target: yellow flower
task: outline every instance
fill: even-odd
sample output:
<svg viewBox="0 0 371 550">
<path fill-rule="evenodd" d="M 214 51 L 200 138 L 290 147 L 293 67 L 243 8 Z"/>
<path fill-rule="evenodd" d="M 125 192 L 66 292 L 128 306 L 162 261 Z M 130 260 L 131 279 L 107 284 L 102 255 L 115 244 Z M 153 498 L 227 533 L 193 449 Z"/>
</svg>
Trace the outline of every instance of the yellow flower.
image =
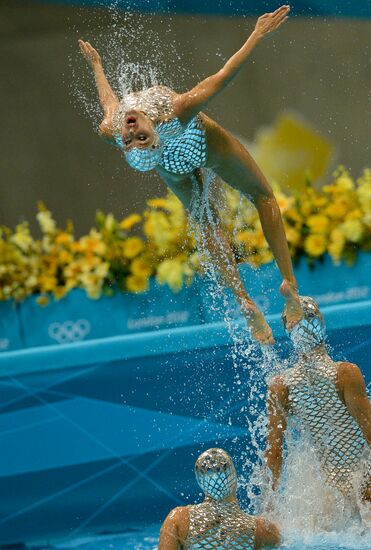
<svg viewBox="0 0 371 550">
<path fill-rule="evenodd" d="M 327 197 L 322 195 L 318 195 L 313 198 L 313 204 L 316 209 L 319 210 L 325 206 L 327 205 L 328 201 Z"/>
<path fill-rule="evenodd" d="M 57 279 L 53 276 L 46 274 L 41 274 L 39 278 L 39 285 L 42 293 L 43 292 L 49 292 L 54 290 L 57 285 Z"/>
<path fill-rule="evenodd" d="M 300 243 L 301 237 L 301 233 L 295 228 L 291 226 L 289 226 L 285 228 L 286 236 L 288 242 L 293 245 L 296 246 Z"/>
<path fill-rule="evenodd" d="M 73 258 L 72 254 L 69 252 L 65 250 L 63 250 L 60 252 L 59 259 L 61 263 L 63 263 L 67 264 L 71 262 Z"/>
<path fill-rule="evenodd" d="M 20 248 L 23 252 L 27 252 L 31 249 L 33 244 L 33 240 L 30 234 L 28 226 L 25 224 L 20 224 L 16 226 L 16 232 L 11 236 L 10 241 Z"/>
<path fill-rule="evenodd" d="M 354 185 L 353 181 L 347 173 L 345 173 L 345 174 L 336 179 L 335 184 L 337 188 L 341 191 L 347 191 L 352 190 L 354 189 Z"/>
<path fill-rule="evenodd" d="M 236 240 L 239 242 L 246 244 L 249 242 L 250 238 L 251 231 L 246 230 L 239 232 L 236 236 Z"/>
<path fill-rule="evenodd" d="M 310 229 L 312 233 L 325 233 L 328 231 L 329 227 L 329 220 L 326 216 L 322 215 L 312 215 L 307 218 L 306 223 L 306 224 Z"/>
<path fill-rule="evenodd" d="M 84 268 L 83 263 L 81 260 L 76 260 L 71 262 L 65 267 L 64 271 L 64 275 L 66 278 L 68 280 L 76 282 L 81 274 L 84 272 Z"/>
<path fill-rule="evenodd" d="M 39 223 L 41 230 L 44 234 L 50 234 L 55 232 L 56 230 L 56 224 L 53 218 L 52 217 L 51 212 L 47 210 L 42 210 L 42 211 L 37 212 L 36 217 Z"/>
<path fill-rule="evenodd" d="M 37 297 L 36 301 L 40 306 L 44 307 L 48 305 L 49 301 L 49 297 L 44 295 L 42 295 Z"/>
<path fill-rule="evenodd" d="M 138 237 L 131 237 L 127 239 L 126 239 L 123 244 L 123 253 L 125 257 L 130 259 L 133 258 L 139 254 L 144 248 L 144 244 L 142 240 Z"/>
<path fill-rule="evenodd" d="M 291 207 L 291 208 L 287 210 L 284 217 L 287 219 L 289 219 L 296 223 L 296 224 L 301 225 L 303 221 L 303 218 L 301 214 L 296 207 Z"/>
<path fill-rule="evenodd" d="M 60 245 L 66 245 L 72 242 L 73 238 L 71 234 L 61 231 L 63 232 L 58 233 L 58 234 L 55 239 L 55 242 Z"/>
<path fill-rule="evenodd" d="M 135 213 L 130 215 L 125 218 L 120 222 L 119 227 L 124 230 L 128 230 L 132 228 L 134 225 L 138 224 L 141 220 L 142 219 L 140 215 Z"/>
<path fill-rule="evenodd" d="M 184 257 L 169 259 L 165 260 L 158 265 L 156 279 L 159 284 L 167 284 L 175 291 L 179 291 L 183 284 L 183 277 L 186 276 L 190 277 L 193 273 L 192 269 L 190 268 L 188 264 L 184 262 Z"/>
<path fill-rule="evenodd" d="M 80 252 L 87 252 L 96 254 L 101 256 L 105 254 L 106 250 L 106 246 L 102 239 L 102 235 L 96 230 L 92 229 L 88 235 L 81 238 L 78 243 L 75 243 L 74 250 Z"/>
<path fill-rule="evenodd" d="M 319 234 L 314 234 L 308 236 L 305 240 L 304 244 L 304 248 L 308 255 L 314 257 L 318 257 L 324 254 L 326 250 L 326 239 L 323 235 Z"/>
<path fill-rule="evenodd" d="M 146 214 L 146 221 L 143 227 L 144 231 L 148 238 L 152 240 L 161 250 L 161 252 L 165 252 L 168 245 L 178 236 L 176 230 L 175 232 L 168 218 L 164 212 L 158 211 L 153 211 Z"/>
<path fill-rule="evenodd" d="M 276 192 L 275 195 L 278 205 L 280 209 L 281 213 L 283 213 L 290 209 L 294 204 L 295 203 L 295 199 L 293 197 L 289 197 L 285 195 L 281 192 Z"/>
<path fill-rule="evenodd" d="M 313 209 L 313 205 L 311 201 L 309 200 L 304 200 L 300 205 L 300 210 L 302 215 L 306 218 L 312 213 Z"/>
<path fill-rule="evenodd" d="M 147 290 L 148 289 L 149 281 L 148 277 L 147 277 L 143 275 L 135 274 L 131 274 L 133 275 L 129 275 L 126 279 L 126 287 L 128 291 L 133 292 L 143 292 Z"/>
<path fill-rule="evenodd" d="M 70 288 L 71 287 L 65 286 L 58 286 L 53 290 L 53 294 L 56 300 L 60 300 L 62 298 L 69 292 Z"/>
<path fill-rule="evenodd" d="M 333 202 L 329 204 L 329 205 L 325 210 L 326 214 L 330 217 L 334 219 L 340 219 L 344 218 L 347 212 L 348 212 L 349 206 L 347 201 L 341 198 L 337 199 Z"/>
<path fill-rule="evenodd" d="M 115 229 L 116 223 L 116 221 L 113 215 L 114 214 L 109 213 L 105 218 L 104 227 L 107 231 L 111 232 Z"/>
<path fill-rule="evenodd" d="M 346 240 L 344 235 L 339 228 L 336 228 L 331 231 L 330 237 L 330 241 L 328 247 L 328 251 L 335 263 L 339 263 L 343 252 Z"/>
<path fill-rule="evenodd" d="M 102 288 L 103 280 L 102 278 L 92 273 L 85 273 L 80 276 L 80 281 L 82 286 L 86 291 L 90 298 L 94 299 L 98 299 L 100 297 Z"/>
<path fill-rule="evenodd" d="M 190 255 L 189 260 L 189 264 L 191 268 L 192 269 L 196 271 L 200 268 L 200 259 L 199 254 L 198 252 L 194 252 L 194 253 Z"/>
<path fill-rule="evenodd" d="M 109 264 L 108 262 L 101 262 L 91 271 L 95 274 L 94 275 L 104 280 L 108 274 L 110 265 Z"/>
<path fill-rule="evenodd" d="M 167 198 L 154 198 L 156 199 L 151 199 L 147 201 L 148 206 L 149 206 L 152 208 L 162 208 L 166 209 L 168 206 L 168 202 Z"/>
<path fill-rule="evenodd" d="M 148 277 L 151 275 L 152 271 L 152 267 L 142 258 L 137 258 L 132 261 L 130 267 L 132 274 L 136 275 L 140 275 L 144 277 Z"/>
<path fill-rule="evenodd" d="M 353 242 L 359 242 L 363 235 L 363 227 L 361 222 L 357 219 L 350 219 L 342 223 L 340 227 L 344 235 L 348 241 Z"/>
</svg>

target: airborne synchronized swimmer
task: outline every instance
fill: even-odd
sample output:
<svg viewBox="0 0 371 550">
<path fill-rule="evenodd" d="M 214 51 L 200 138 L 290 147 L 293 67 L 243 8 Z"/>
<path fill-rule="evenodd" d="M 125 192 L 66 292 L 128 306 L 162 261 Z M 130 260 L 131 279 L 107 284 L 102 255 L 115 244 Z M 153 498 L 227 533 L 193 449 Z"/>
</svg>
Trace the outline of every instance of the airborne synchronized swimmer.
<svg viewBox="0 0 371 550">
<path fill-rule="evenodd" d="M 179 94 L 164 86 L 158 86 L 126 95 L 120 100 L 113 91 L 105 75 L 99 54 L 88 42 L 79 41 L 81 51 L 93 70 L 104 117 L 100 127 L 100 132 L 105 141 L 120 148 L 124 152 L 127 162 L 135 169 L 141 171 L 156 170 L 167 185 L 179 198 L 188 210 L 191 206 L 195 185 L 202 188 L 204 184 L 203 168 L 211 169 L 216 175 L 249 198 L 257 208 L 266 238 L 271 248 L 283 278 L 280 290 L 286 302 L 289 326 L 294 326 L 302 316 L 296 281 L 279 208 L 270 185 L 244 146 L 226 130 L 201 112 L 215 96 L 222 91 L 244 66 L 252 50 L 265 36 L 274 31 L 287 19 L 290 8 L 285 4 L 273 12 L 262 15 L 258 20 L 252 33 L 238 52 L 234 54 L 218 72 L 202 81 L 189 91 Z M 247 320 L 253 336 L 262 344 L 273 344 L 272 332 L 264 317 L 247 293 L 239 274 L 234 257 L 227 240 L 216 224 L 205 224 L 205 242 L 214 263 L 218 269 L 225 284 L 231 288 Z M 214 221 L 218 215 L 214 211 Z"/>
</svg>

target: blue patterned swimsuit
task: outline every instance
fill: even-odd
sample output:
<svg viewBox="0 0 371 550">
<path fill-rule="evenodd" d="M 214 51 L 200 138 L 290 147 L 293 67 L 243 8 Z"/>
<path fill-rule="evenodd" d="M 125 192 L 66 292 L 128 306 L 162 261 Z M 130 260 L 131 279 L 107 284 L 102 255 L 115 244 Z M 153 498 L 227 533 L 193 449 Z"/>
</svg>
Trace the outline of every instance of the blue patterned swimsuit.
<svg viewBox="0 0 371 550">
<path fill-rule="evenodd" d="M 159 138 L 160 144 L 156 149 L 142 149 L 134 148 L 125 155 L 128 162 L 132 167 L 140 171 L 146 171 L 159 166 L 172 174 L 181 175 L 192 174 L 195 169 L 205 167 L 207 159 L 207 150 L 205 130 L 203 121 L 200 114 L 193 118 L 188 124 L 184 125 L 175 117 L 172 104 L 174 93 L 171 89 L 163 86 L 156 86 L 146 90 L 126 95 L 121 102 L 118 114 L 118 126 L 123 115 L 133 108 L 144 112 L 152 121 Z M 116 141 L 119 146 L 123 147 L 121 135 L 117 134 Z"/>
</svg>

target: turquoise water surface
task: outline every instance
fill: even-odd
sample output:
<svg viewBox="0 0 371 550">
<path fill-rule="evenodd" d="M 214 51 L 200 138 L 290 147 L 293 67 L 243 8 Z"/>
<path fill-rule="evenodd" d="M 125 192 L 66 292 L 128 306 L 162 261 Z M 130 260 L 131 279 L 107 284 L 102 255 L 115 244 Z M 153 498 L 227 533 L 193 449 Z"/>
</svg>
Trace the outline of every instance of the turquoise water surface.
<svg viewBox="0 0 371 550">
<path fill-rule="evenodd" d="M 106 535 L 80 538 L 53 546 L 54 549 L 65 550 L 156 550 L 158 546 L 158 538 L 160 525 L 152 525 L 144 531 L 135 531 L 118 534 Z M 313 535 L 304 536 L 300 534 L 290 536 L 290 540 L 285 541 L 280 548 L 288 550 L 370 550 L 371 546 L 371 537 L 370 533 L 349 531 L 340 533 L 321 533 Z"/>
</svg>

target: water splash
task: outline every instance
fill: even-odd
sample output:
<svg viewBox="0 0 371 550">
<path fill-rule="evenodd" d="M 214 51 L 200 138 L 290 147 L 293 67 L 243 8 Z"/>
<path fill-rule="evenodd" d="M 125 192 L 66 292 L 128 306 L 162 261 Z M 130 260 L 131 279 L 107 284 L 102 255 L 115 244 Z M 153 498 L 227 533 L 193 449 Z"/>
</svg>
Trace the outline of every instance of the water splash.
<svg viewBox="0 0 371 550">
<path fill-rule="evenodd" d="M 247 326 L 241 319 L 241 314 L 234 298 L 228 294 L 209 250 L 208 241 L 211 233 L 218 246 L 223 262 L 227 265 L 230 260 L 229 255 L 224 248 L 224 243 L 220 236 L 223 231 L 218 213 L 227 207 L 221 183 L 211 170 L 202 170 L 201 177 L 193 177 L 193 198 L 190 210 L 190 214 L 200 256 L 203 272 L 209 281 L 208 295 L 212 298 L 209 308 L 224 318 L 231 340 L 228 354 L 234 368 L 234 382 L 233 395 L 236 403 L 240 404 L 239 416 L 247 428 L 246 440 L 238 446 L 240 455 L 237 461 L 241 484 L 243 488 L 242 499 L 252 513 L 256 510 L 256 495 L 260 493 L 261 478 L 254 473 L 260 471 L 264 458 L 265 442 L 267 430 L 267 418 L 265 410 L 265 400 L 267 388 L 267 379 L 282 369 L 282 361 L 273 347 L 262 347 L 251 338 Z M 222 417 L 224 411 L 218 411 Z M 224 373 L 220 373 L 221 380 Z M 220 382 L 221 389 L 225 389 Z"/>
<path fill-rule="evenodd" d="M 153 26 L 150 14 L 131 11 L 130 3 L 125 6 L 125 12 L 118 2 L 113 2 L 103 10 L 92 10 L 80 9 L 81 25 L 75 26 L 76 43 L 72 44 L 69 57 L 73 83 L 70 88 L 71 101 L 93 122 L 94 128 L 98 128 L 102 115 L 91 70 L 87 66 L 80 53 L 77 42 L 80 38 L 91 42 L 101 56 L 104 69 L 108 80 L 119 99 L 128 93 L 160 84 L 179 90 L 188 78 L 187 63 L 181 63 L 186 57 L 185 52 L 179 52 L 172 24 L 172 17 L 166 14 L 156 18 L 157 28 Z"/>
</svg>

